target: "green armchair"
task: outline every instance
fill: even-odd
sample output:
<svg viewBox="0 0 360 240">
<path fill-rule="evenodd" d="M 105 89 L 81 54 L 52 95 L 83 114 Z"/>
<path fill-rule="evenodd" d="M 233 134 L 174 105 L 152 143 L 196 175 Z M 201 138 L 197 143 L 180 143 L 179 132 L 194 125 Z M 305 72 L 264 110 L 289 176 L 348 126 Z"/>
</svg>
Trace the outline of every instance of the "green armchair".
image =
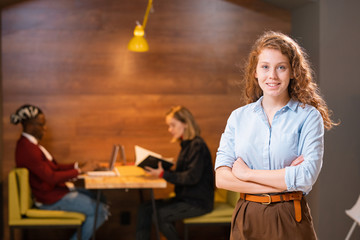
<svg viewBox="0 0 360 240">
<path fill-rule="evenodd" d="M 184 239 L 187 240 L 189 233 L 189 226 L 196 225 L 207 225 L 211 224 L 216 225 L 223 225 L 230 226 L 232 218 L 232 214 L 239 198 L 240 194 L 235 192 L 218 189 L 215 192 L 215 196 L 214 207 L 213 211 L 204 215 L 192 218 L 188 218 L 183 220 L 184 226 Z"/>
<path fill-rule="evenodd" d="M 81 239 L 81 228 L 85 218 L 84 214 L 75 212 L 57 211 L 37 209 L 33 207 L 33 201 L 31 195 L 31 189 L 29 183 L 29 173 L 27 169 L 23 168 L 15 168 L 9 173 L 8 180 L 8 199 L 9 209 L 8 216 L 10 231 L 10 240 L 14 239 L 14 228 L 42 228 L 46 227 L 59 228 L 76 228 L 78 239 Z"/>
</svg>

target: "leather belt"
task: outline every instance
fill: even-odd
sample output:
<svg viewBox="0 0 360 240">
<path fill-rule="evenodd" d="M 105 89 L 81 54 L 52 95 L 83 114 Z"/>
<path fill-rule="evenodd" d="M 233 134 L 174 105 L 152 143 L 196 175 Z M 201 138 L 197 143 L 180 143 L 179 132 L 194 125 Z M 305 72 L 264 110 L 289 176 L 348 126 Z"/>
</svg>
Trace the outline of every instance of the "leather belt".
<svg viewBox="0 0 360 240">
<path fill-rule="evenodd" d="M 300 202 L 303 196 L 301 191 L 297 191 L 299 192 L 293 192 L 277 194 L 273 195 L 267 194 L 256 195 L 250 194 L 240 193 L 240 198 L 245 200 L 248 201 L 260 203 L 267 205 L 268 205 L 272 203 L 288 201 L 293 201 L 294 203 L 295 219 L 298 223 L 299 222 L 301 221 L 301 204 Z"/>
</svg>

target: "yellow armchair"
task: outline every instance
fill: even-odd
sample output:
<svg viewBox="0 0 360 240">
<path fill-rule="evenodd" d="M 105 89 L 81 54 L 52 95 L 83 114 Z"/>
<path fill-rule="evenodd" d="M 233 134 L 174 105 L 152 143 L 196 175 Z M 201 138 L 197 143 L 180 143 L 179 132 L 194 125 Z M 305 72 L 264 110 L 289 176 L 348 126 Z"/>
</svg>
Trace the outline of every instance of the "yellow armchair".
<svg viewBox="0 0 360 240">
<path fill-rule="evenodd" d="M 194 225 L 205 225 L 209 224 L 220 225 L 231 225 L 232 214 L 239 198 L 240 194 L 235 192 L 223 190 L 221 189 L 216 189 L 215 194 L 214 208 L 211 212 L 201 216 L 189 218 L 183 220 L 184 226 L 184 239 L 187 240 L 189 235 L 188 230 L 189 226 Z"/>
<path fill-rule="evenodd" d="M 84 214 L 75 212 L 57 211 L 37 209 L 33 207 L 33 201 L 31 195 L 31 189 L 29 183 L 29 173 L 27 169 L 23 168 L 15 168 L 10 172 L 8 177 L 9 191 L 8 199 L 9 209 L 8 217 L 10 230 L 10 239 L 14 239 L 14 228 L 40 228 L 44 227 L 63 228 L 76 228 L 77 230 L 78 239 L 81 239 L 81 228 L 85 218 Z"/>
</svg>

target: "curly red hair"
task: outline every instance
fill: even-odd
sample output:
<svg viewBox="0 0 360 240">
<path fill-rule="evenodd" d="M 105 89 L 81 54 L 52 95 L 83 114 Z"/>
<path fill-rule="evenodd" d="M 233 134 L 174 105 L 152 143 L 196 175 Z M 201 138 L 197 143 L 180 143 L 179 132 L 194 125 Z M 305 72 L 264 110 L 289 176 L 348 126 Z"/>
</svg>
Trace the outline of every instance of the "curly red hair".
<svg viewBox="0 0 360 240">
<path fill-rule="evenodd" d="M 319 89 L 313 78 L 313 72 L 311 68 L 305 52 L 293 39 L 286 35 L 278 32 L 268 31 L 258 38 L 251 50 L 245 69 L 244 78 L 246 86 L 244 92 L 247 105 L 248 104 L 257 101 L 263 94 L 262 90 L 259 85 L 255 75 L 259 55 L 264 48 L 275 49 L 281 51 L 281 53 L 288 57 L 291 66 L 293 78 L 290 81 L 288 88 L 290 98 L 299 101 L 303 107 L 307 104 L 313 106 L 321 113 L 324 123 L 324 127 L 329 130 L 336 124 L 330 118 L 331 113 L 322 97 L 321 98 Z"/>
</svg>

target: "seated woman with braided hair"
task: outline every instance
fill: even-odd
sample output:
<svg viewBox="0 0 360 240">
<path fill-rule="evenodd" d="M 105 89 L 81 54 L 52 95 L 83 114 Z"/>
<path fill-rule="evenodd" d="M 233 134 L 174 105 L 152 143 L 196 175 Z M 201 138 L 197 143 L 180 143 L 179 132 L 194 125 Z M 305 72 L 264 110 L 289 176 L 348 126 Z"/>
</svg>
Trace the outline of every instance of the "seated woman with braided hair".
<svg viewBox="0 0 360 240">
<path fill-rule="evenodd" d="M 23 131 L 17 143 L 15 156 L 16 160 L 16 167 L 21 168 L 27 168 L 29 171 L 29 179 L 32 192 L 35 199 L 35 204 L 39 209 L 54 210 L 60 210 L 78 212 L 82 213 L 86 215 L 86 219 L 82 227 L 82 239 L 87 240 L 92 236 L 96 204 L 96 200 L 91 197 L 92 193 L 83 189 L 69 190 L 65 183 L 66 182 L 77 177 L 82 172 L 77 162 L 73 164 L 58 164 L 53 157 L 43 146 L 39 145 L 39 141 L 42 139 L 46 129 L 46 121 L 45 116 L 40 108 L 32 105 L 23 105 L 15 113 L 11 115 L 11 123 L 16 124 L 22 123 Z M 109 216 L 108 207 L 105 203 L 100 203 L 98 212 L 97 225 L 98 229 Z M 76 240 L 76 233 L 70 238 Z"/>
</svg>

